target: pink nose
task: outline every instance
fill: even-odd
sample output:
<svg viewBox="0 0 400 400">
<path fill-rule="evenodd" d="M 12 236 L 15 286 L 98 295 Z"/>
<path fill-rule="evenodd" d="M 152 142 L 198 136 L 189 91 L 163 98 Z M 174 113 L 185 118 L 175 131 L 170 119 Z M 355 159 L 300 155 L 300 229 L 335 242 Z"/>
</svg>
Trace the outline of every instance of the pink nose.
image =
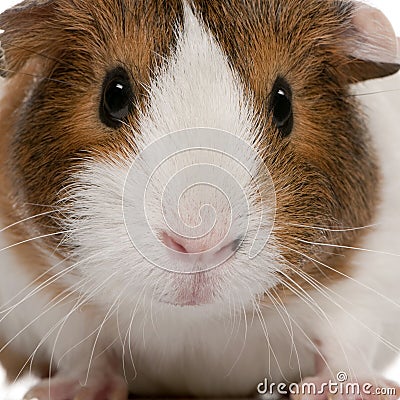
<svg viewBox="0 0 400 400">
<path fill-rule="evenodd" d="M 240 246 L 242 240 L 241 238 L 229 241 L 229 240 L 224 242 L 220 244 L 207 244 L 204 240 L 200 239 L 196 239 L 181 237 L 174 237 L 164 232 L 162 236 L 163 243 L 170 249 L 178 253 L 185 254 L 200 255 L 203 253 L 207 253 L 211 255 L 227 255 L 232 254 L 236 252 Z"/>
<path fill-rule="evenodd" d="M 177 239 L 175 239 L 168 235 L 164 233 L 163 236 L 163 240 L 165 245 L 169 248 L 177 252 L 186 254 L 191 253 L 185 246 L 184 239 L 180 240 L 181 242 L 180 244 Z"/>
</svg>

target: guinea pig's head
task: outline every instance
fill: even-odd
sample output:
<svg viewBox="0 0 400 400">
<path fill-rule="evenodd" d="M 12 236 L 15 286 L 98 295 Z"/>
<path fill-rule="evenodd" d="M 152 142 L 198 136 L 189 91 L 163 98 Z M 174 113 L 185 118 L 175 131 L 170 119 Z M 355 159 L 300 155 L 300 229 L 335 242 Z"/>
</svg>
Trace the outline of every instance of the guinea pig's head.
<svg viewBox="0 0 400 400">
<path fill-rule="evenodd" d="M 363 119 L 349 85 L 353 83 L 391 74 L 399 69 L 396 38 L 384 16 L 373 8 L 345 0 L 282 0 L 210 2 L 206 0 L 111 0 L 94 2 L 87 0 L 28 1 L 0 15 L 5 62 L 4 73 L 6 81 L 3 105 L 12 99 L 18 106 L 8 117 L 7 171 L 14 211 L 26 219 L 26 230 L 42 237 L 40 245 L 63 260 L 53 271 L 62 283 L 81 292 L 90 301 L 108 305 L 118 302 L 131 306 L 149 298 L 154 308 L 224 311 L 233 306 L 251 308 L 253 303 L 320 282 L 332 282 L 347 274 L 347 262 L 338 249 L 354 245 L 362 230 L 358 229 L 371 223 L 377 198 L 378 170 Z M 19 82 L 25 82 L 24 90 L 12 90 Z"/>
</svg>

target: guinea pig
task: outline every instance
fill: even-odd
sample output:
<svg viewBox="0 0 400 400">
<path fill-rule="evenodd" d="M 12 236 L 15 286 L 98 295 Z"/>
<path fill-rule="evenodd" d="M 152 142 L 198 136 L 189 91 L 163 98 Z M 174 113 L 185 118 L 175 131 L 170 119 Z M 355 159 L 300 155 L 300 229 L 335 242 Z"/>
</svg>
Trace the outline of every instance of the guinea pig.
<svg viewBox="0 0 400 400">
<path fill-rule="evenodd" d="M 395 74 L 400 68 L 396 35 L 386 17 L 375 8 L 350 0 L 97 0 L 29 0 L 1 14 L 2 75 L 0 109 L 0 357 L 11 380 L 30 369 L 41 378 L 26 394 L 25 400 L 127 400 L 129 393 L 140 396 L 236 397 L 264 394 L 302 398 L 305 384 L 315 388 L 303 397 L 312 400 L 397 398 L 400 394 L 396 384 L 384 378 L 384 370 L 400 350 L 388 331 L 397 333 L 400 308 L 398 286 L 399 214 L 396 207 L 400 201 L 398 111 L 392 111 L 400 84 L 397 74 L 386 90 L 381 80 L 372 88 L 362 82 Z M 332 391 L 327 383 L 358 386 L 362 392 Z"/>
</svg>

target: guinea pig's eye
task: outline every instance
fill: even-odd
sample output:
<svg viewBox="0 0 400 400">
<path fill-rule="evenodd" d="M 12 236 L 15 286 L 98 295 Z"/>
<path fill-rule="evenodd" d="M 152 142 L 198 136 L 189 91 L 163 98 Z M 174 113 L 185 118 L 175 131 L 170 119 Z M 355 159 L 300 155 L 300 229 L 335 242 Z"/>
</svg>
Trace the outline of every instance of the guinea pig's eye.
<svg viewBox="0 0 400 400">
<path fill-rule="evenodd" d="M 294 120 L 293 119 L 292 98 L 292 94 L 291 89 L 288 83 L 282 78 L 278 78 L 275 82 L 271 93 L 269 109 L 272 114 L 273 121 L 279 131 L 283 137 L 287 136 L 292 132 Z"/>
<path fill-rule="evenodd" d="M 112 128 L 117 128 L 121 126 L 124 119 L 126 119 L 132 110 L 134 96 L 132 86 L 127 72 L 122 68 L 117 68 L 109 73 L 108 73 L 103 84 L 103 90 L 100 108 L 100 118 L 103 123 Z"/>
</svg>

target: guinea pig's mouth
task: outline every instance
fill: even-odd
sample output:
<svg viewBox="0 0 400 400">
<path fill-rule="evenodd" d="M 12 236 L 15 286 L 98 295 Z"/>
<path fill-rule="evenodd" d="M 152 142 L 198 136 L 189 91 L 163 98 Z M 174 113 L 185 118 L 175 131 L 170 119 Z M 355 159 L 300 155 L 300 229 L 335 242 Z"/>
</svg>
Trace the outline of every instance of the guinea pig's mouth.
<svg viewBox="0 0 400 400">
<path fill-rule="evenodd" d="M 199 301 L 193 300 L 192 301 L 182 302 L 183 303 L 178 302 L 166 301 L 160 301 L 163 303 L 171 306 L 184 308 L 188 308 L 193 307 L 206 305 L 211 303 L 203 303 Z"/>
<path fill-rule="evenodd" d="M 235 255 L 242 241 L 242 238 L 234 240 L 228 239 L 214 247 L 206 246 L 202 247 L 202 243 L 197 240 L 192 241 L 185 238 L 179 237 L 179 241 L 164 233 L 162 237 L 168 259 L 169 268 L 164 267 L 172 279 L 171 286 L 159 300 L 162 303 L 183 307 L 190 307 L 208 305 L 215 303 L 221 290 L 221 281 L 223 280 L 224 272 Z"/>
<path fill-rule="evenodd" d="M 183 307 L 192 307 L 212 304 L 216 298 L 218 279 L 212 274 L 205 272 L 200 272 L 188 275 L 176 274 L 174 281 L 174 291 L 173 295 L 168 295 L 161 298 L 158 300 L 162 303 L 174 306 Z"/>
</svg>

